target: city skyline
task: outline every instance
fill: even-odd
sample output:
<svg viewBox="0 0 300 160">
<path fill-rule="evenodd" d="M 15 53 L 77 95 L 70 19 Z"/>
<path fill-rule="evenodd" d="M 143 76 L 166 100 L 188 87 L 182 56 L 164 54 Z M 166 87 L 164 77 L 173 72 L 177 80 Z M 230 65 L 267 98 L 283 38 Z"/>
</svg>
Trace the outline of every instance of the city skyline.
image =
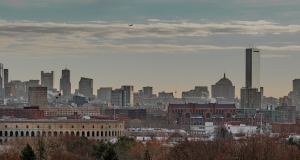
<svg viewBox="0 0 300 160">
<path fill-rule="evenodd" d="M 89 77 L 94 79 L 94 95 L 99 87 L 110 87 L 117 88 L 123 85 L 135 85 L 135 92 L 145 86 L 153 86 L 154 94 L 160 91 L 173 92 L 177 91 L 177 97 L 181 96 L 181 91 L 187 91 L 195 86 L 210 86 L 219 80 L 225 71 L 227 76 L 236 88 L 236 96 L 240 96 L 240 88 L 244 87 L 245 78 L 244 49 L 254 45 L 261 50 L 261 84 L 264 88 L 264 95 L 278 98 L 287 95 L 292 89 L 292 80 L 300 78 L 300 74 L 297 70 L 300 66 L 298 62 L 300 48 L 299 44 L 300 20 L 298 15 L 300 2 L 293 0 L 283 2 L 276 0 L 269 0 L 241 2 L 236 0 L 223 1 L 189 0 L 184 2 L 176 0 L 172 2 L 168 0 L 154 1 L 117 0 L 113 3 L 108 1 L 94 0 L 80 1 L 76 0 L 48 1 L 26 0 L 0 0 L 0 49 L 1 63 L 4 63 L 4 67 L 9 69 L 9 79 L 26 81 L 30 79 L 39 79 L 39 74 L 41 70 L 48 72 L 52 70 L 58 73 L 67 65 L 72 72 L 71 82 L 72 92 L 77 89 L 80 77 Z M 55 88 L 59 88 L 59 74 L 55 77 Z"/>
</svg>

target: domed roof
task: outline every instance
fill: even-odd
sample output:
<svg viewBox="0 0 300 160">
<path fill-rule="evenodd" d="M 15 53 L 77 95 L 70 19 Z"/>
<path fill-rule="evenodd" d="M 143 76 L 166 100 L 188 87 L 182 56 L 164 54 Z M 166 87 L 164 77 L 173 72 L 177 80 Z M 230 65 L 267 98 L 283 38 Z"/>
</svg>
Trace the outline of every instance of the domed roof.
<svg viewBox="0 0 300 160">
<path fill-rule="evenodd" d="M 228 85 L 232 86 L 232 82 L 227 78 L 226 77 L 225 73 L 224 72 L 224 77 L 217 82 L 216 85 Z"/>
</svg>

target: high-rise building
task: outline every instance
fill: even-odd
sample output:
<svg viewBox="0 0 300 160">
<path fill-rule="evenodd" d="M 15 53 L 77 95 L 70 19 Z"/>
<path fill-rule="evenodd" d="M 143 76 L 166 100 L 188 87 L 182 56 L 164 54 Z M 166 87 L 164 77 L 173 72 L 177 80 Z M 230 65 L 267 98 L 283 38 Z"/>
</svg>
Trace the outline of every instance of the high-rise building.
<svg viewBox="0 0 300 160">
<path fill-rule="evenodd" d="M 120 89 L 116 89 L 111 91 L 111 104 L 115 105 L 116 106 L 128 106 L 127 96 L 127 92 L 123 89 L 122 88 Z"/>
<path fill-rule="evenodd" d="M 124 106 L 134 106 L 134 86 L 122 86 L 122 88 L 126 93 L 126 105 Z"/>
<path fill-rule="evenodd" d="M 26 87 L 26 82 L 23 82 L 19 80 L 11 80 L 10 84 L 11 83 L 14 83 L 16 87 L 16 98 L 23 98 L 27 97 L 26 92 L 27 88 Z"/>
<path fill-rule="evenodd" d="M 4 93 L 5 95 L 4 90 L 4 82 L 3 69 L 3 65 L 4 64 L 0 63 L 0 97 L 4 97 Z"/>
<path fill-rule="evenodd" d="M 298 97 L 293 99 L 296 103 L 299 103 L 300 97 L 300 79 L 294 79 L 293 82 L 293 93 Z"/>
<path fill-rule="evenodd" d="M 251 88 L 255 88 L 260 89 L 260 50 L 256 48 L 247 48 L 246 51 L 246 86 L 244 87 Z"/>
<path fill-rule="evenodd" d="M 8 98 L 16 98 L 16 84 L 12 82 L 8 83 L 6 83 L 5 86 L 5 97 Z"/>
<path fill-rule="evenodd" d="M 260 50 L 256 48 L 247 48 L 246 51 L 246 65 L 245 70 L 246 74 L 245 78 L 245 87 L 241 89 L 241 100 L 240 104 L 241 108 L 261 108 L 262 101 L 263 97 L 263 89 L 260 85 Z"/>
<path fill-rule="evenodd" d="M 81 78 L 79 82 L 79 90 L 80 94 L 84 95 L 84 96 L 89 98 L 93 97 L 93 79 L 82 77 Z"/>
<path fill-rule="evenodd" d="M 41 108 L 46 108 L 47 106 L 47 87 L 29 87 L 28 96 L 28 105 L 31 106 L 39 106 Z"/>
<path fill-rule="evenodd" d="M 51 73 L 46 73 L 43 71 L 41 71 L 41 85 L 47 87 L 48 91 L 49 89 L 53 89 L 54 87 L 54 71 L 51 71 Z"/>
<path fill-rule="evenodd" d="M 261 92 L 259 92 L 257 88 L 246 88 L 246 87 L 241 89 L 241 96 L 240 107 L 243 108 L 259 108 L 257 109 L 261 108 L 261 98 L 262 100 Z"/>
<path fill-rule="evenodd" d="M 60 80 L 60 91 L 62 91 L 62 96 L 66 98 L 70 98 L 71 96 L 71 89 L 70 74 L 70 70 L 66 69 L 62 70 L 62 76 Z"/>
<path fill-rule="evenodd" d="M 146 86 L 148 87 L 143 87 L 143 94 L 149 96 L 153 95 L 153 87 Z"/>
<path fill-rule="evenodd" d="M 4 69 L 4 84 L 8 83 L 9 75 L 9 70 L 8 69 Z"/>
<path fill-rule="evenodd" d="M 216 98 L 219 97 L 223 97 L 228 101 L 233 101 L 235 97 L 235 86 L 233 86 L 231 81 L 227 78 L 226 77 L 225 73 L 224 72 L 224 77 L 218 81 L 215 85 L 212 85 L 212 97 Z"/>
<path fill-rule="evenodd" d="M 101 87 L 101 88 L 97 90 L 97 99 L 101 99 L 103 101 L 107 103 L 111 103 L 111 99 L 112 87 Z"/>
</svg>

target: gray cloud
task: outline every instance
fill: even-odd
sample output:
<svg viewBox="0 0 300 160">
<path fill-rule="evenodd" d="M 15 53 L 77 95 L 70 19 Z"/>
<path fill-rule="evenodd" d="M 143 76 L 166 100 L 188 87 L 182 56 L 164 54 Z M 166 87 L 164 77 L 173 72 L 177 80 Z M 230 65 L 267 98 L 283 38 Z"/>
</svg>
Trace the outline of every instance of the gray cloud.
<svg viewBox="0 0 300 160">
<path fill-rule="evenodd" d="M 269 33 L 272 34 L 295 33 L 300 31 L 300 25 L 286 25 L 286 26 L 275 24 L 274 22 L 262 21 L 249 22 L 245 21 L 238 21 L 218 24 L 214 23 L 198 24 L 200 23 L 159 23 L 139 24 L 135 24 L 131 27 L 123 23 L 93 23 L 89 22 L 85 23 L 53 23 L 49 22 L 43 23 L 23 21 L 16 21 L 12 22 L 4 21 L 0 21 L 0 35 L 5 36 L 12 36 L 16 37 L 29 36 L 38 36 L 50 34 L 67 35 L 79 35 L 83 34 L 87 36 L 92 36 L 100 38 L 118 39 L 123 38 L 148 37 L 169 37 L 192 36 L 204 36 L 224 34 L 233 34 L 256 35 L 261 35 Z"/>
</svg>

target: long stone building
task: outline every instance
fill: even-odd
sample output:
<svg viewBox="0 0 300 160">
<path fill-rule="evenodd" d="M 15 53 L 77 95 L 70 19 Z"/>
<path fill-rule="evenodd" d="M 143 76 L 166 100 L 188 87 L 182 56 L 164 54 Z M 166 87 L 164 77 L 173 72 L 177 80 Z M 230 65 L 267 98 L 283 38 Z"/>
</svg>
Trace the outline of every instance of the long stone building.
<svg viewBox="0 0 300 160">
<path fill-rule="evenodd" d="M 5 120 L 0 122 L 0 142 L 7 141 L 13 138 L 18 137 L 27 137 L 46 136 L 55 137 L 67 135 L 74 136 L 86 137 L 91 139 L 100 140 L 105 140 L 105 141 L 119 137 L 124 135 L 124 121 L 113 121 L 91 120 Z"/>
</svg>

